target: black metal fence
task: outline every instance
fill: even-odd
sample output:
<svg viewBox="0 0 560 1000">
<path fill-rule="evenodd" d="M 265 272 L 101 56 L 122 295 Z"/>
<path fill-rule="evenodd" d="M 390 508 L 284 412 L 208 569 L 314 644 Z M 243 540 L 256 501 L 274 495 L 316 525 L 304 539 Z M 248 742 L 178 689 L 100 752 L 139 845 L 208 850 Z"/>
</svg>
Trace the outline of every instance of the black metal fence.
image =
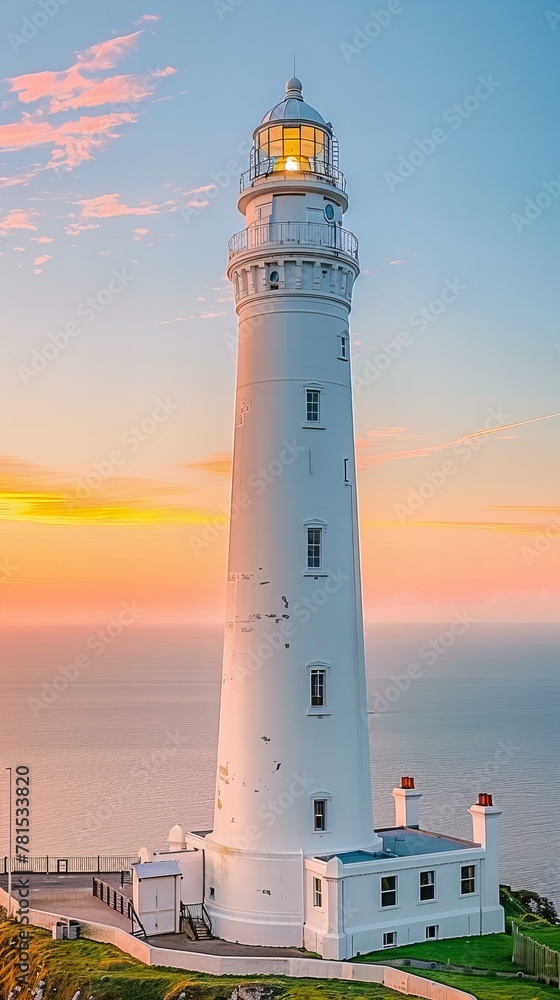
<svg viewBox="0 0 560 1000">
<path fill-rule="evenodd" d="M 36 874 L 102 874 L 119 873 L 123 870 L 128 869 L 138 860 L 138 856 L 98 856 L 74 856 L 60 857 L 48 856 L 30 857 L 24 860 L 21 856 L 12 858 L 12 872 L 19 874 L 25 873 Z M 7 874 L 9 866 L 9 859 L 5 856 L 0 862 L 0 873 Z"/>
</svg>

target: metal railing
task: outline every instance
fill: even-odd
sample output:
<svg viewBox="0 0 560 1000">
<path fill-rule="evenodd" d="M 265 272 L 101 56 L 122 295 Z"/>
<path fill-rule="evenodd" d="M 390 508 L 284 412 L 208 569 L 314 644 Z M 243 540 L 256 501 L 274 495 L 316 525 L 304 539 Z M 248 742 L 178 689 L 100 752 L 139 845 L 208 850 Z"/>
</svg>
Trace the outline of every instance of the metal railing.
<svg viewBox="0 0 560 1000">
<path fill-rule="evenodd" d="M 94 876 L 93 881 L 93 895 L 108 906 L 124 916 L 131 921 L 131 933 L 135 936 L 146 938 L 146 932 L 134 908 L 132 900 L 126 896 L 113 886 Z"/>
<path fill-rule="evenodd" d="M 358 260 L 358 241 L 355 235 L 334 224 L 302 222 L 283 222 L 255 225 L 234 235 L 230 240 L 228 246 L 230 258 L 236 254 L 261 247 L 279 245 L 320 247 L 342 252 Z"/>
<path fill-rule="evenodd" d="M 212 927 L 212 922 L 204 903 L 194 904 L 185 904 L 181 902 L 180 907 L 183 927 L 188 936 L 193 940 L 200 940 L 200 925 L 203 925 L 208 935 L 213 938 Z"/>
<path fill-rule="evenodd" d="M 137 856 L 46 856 L 30 857 L 23 860 L 22 856 L 12 858 L 12 873 L 51 874 L 107 873 L 105 874 L 119 873 L 124 869 L 128 869 L 139 860 Z M 6 856 L 0 859 L 0 874 L 7 874 L 10 860 Z"/>
<path fill-rule="evenodd" d="M 251 186 L 256 179 L 274 174 L 280 177 L 289 179 L 295 177 L 299 180 L 303 177 L 312 180 L 316 178 L 326 181 L 342 191 L 346 191 L 346 180 L 343 172 L 332 164 L 318 158 L 312 158 L 306 159 L 310 166 L 300 170 L 283 170 L 277 168 L 279 160 L 287 158 L 271 157 L 254 164 L 240 176 L 240 191 L 242 192 Z"/>
</svg>

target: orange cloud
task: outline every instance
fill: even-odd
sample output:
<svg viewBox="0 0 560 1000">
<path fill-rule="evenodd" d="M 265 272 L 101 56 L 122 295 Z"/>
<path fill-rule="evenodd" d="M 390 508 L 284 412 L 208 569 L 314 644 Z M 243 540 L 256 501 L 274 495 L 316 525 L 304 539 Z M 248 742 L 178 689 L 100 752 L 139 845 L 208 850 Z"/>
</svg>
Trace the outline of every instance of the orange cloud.
<svg viewBox="0 0 560 1000">
<path fill-rule="evenodd" d="M 166 206 L 145 203 L 132 207 L 119 202 L 119 196 L 116 192 L 88 199 L 83 199 L 74 203 L 82 207 L 82 218 L 103 218 L 127 215 L 136 215 L 141 216 L 159 214 Z"/>
<path fill-rule="evenodd" d="M 42 236 L 40 237 L 32 237 L 29 242 L 37 242 L 43 244 L 49 243 L 55 241 L 51 238 L 46 236 Z"/>
<path fill-rule="evenodd" d="M 230 476 L 232 471 L 232 455 L 229 453 L 222 452 L 210 456 L 206 459 L 186 465 L 186 468 L 208 473 L 224 476 Z"/>
<path fill-rule="evenodd" d="M 7 215 L 0 219 L 0 235 L 7 235 L 9 231 L 26 229 L 31 230 L 35 230 L 38 228 L 29 220 L 38 213 L 31 210 L 14 209 L 7 213 Z"/>
<path fill-rule="evenodd" d="M 81 117 L 56 127 L 51 126 L 47 121 L 34 121 L 29 115 L 25 115 L 21 122 L 4 125 L 0 125 L 0 147 L 11 151 L 43 145 L 50 145 L 54 147 L 47 167 L 51 168 L 63 166 L 71 168 L 93 158 L 93 150 L 105 147 L 107 139 L 120 137 L 116 129 L 125 124 L 137 122 L 137 116 L 129 113 L 113 113 L 94 117 Z"/>
<path fill-rule="evenodd" d="M 35 266 L 38 266 L 53 258 L 51 255 L 45 254 L 41 256 L 36 257 L 34 261 Z"/>
</svg>

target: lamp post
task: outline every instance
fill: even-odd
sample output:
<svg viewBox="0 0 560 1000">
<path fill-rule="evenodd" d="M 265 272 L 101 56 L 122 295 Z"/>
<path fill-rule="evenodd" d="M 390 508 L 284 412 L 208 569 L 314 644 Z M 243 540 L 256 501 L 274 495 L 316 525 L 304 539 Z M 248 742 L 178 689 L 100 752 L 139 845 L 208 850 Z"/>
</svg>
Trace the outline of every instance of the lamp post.
<svg viewBox="0 0 560 1000">
<path fill-rule="evenodd" d="M 8 849 L 9 854 L 8 859 L 8 917 L 11 917 L 12 901 L 12 847 L 13 825 L 13 801 L 12 786 L 13 780 L 12 767 L 5 768 L 9 773 L 9 826 Z"/>
</svg>

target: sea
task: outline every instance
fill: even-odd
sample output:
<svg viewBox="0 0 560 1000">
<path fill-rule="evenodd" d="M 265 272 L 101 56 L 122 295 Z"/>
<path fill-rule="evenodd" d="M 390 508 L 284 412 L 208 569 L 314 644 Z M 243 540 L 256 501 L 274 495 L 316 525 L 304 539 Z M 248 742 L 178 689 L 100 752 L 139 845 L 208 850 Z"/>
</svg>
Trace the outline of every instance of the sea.
<svg viewBox="0 0 560 1000">
<path fill-rule="evenodd" d="M 161 848 L 174 823 L 193 830 L 212 829 L 222 642 L 220 627 L 140 626 L 132 623 L 108 642 L 96 643 L 91 626 L 65 628 L 45 627 L 5 630 L 2 636 L 0 718 L 0 855 L 7 855 L 8 819 L 7 766 L 31 768 L 31 854 L 56 856 L 136 854 L 140 847 Z M 469 839 L 472 827 L 468 810 L 480 792 L 490 792 L 501 809 L 501 879 L 515 888 L 532 888 L 560 905 L 560 625 L 493 625 L 476 623 L 456 639 L 441 625 L 370 625 L 366 629 L 371 765 L 375 823 L 378 828 L 394 825 L 392 790 L 402 775 L 413 776 L 421 792 L 421 827 Z"/>
</svg>

